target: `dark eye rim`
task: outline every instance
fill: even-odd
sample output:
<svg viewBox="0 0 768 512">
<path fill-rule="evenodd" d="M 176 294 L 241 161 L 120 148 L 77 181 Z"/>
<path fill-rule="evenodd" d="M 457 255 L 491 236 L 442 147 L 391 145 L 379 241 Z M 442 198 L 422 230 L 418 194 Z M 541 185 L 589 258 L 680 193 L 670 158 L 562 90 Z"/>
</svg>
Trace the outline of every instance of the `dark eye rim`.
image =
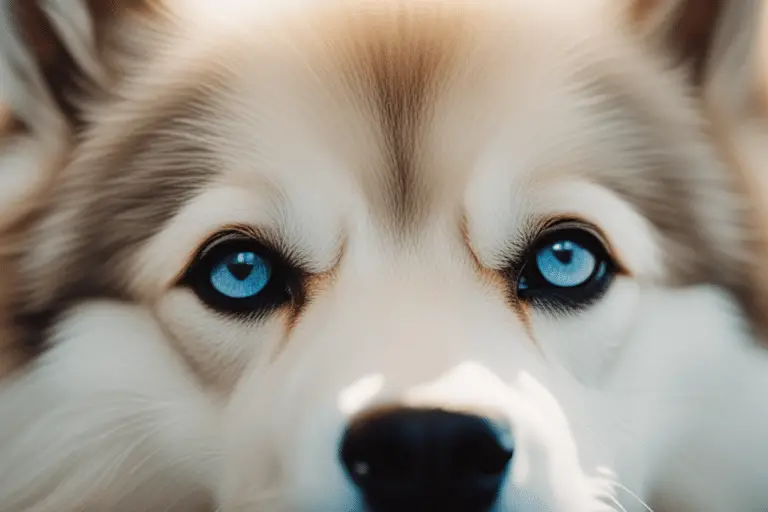
<svg viewBox="0 0 768 512">
<path fill-rule="evenodd" d="M 514 292 L 517 298 L 541 309 L 570 312 L 587 308 L 604 296 L 620 268 L 611 253 L 610 246 L 598 229 L 586 222 L 570 219 L 565 219 L 549 225 L 540 232 L 529 245 L 514 273 Z M 571 287 L 558 287 L 550 283 L 541 275 L 536 262 L 536 256 L 540 250 L 553 243 L 565 239 L 572 240 L 591 252 L 595 256 L 597 264 L 591 276 L 582 285 Z M 520 289 L 520 282 L 524 277 L 529 285 L 524 289 Z"/>
<path fill-rule="evenodd" d="M 221 314 L 260 319 L 285 305 L 298 302 L 302 294 L 303 272 L 279 251 L 272 246 L 259 240 L 255 237 L 237 230 L 229 230 L 217 233 L 201 245 L 179 281 L 179 285 L 190 289 L 205 305 Z M 213 269 L 223 258 L 237 251 L 252 251 L 269 264 L 271 271 L 270 279 L 262 291 L 252 297 L 240 298 L 227 297 L 214 288 L 210 280 L 210 274 Z"/>
</svg>

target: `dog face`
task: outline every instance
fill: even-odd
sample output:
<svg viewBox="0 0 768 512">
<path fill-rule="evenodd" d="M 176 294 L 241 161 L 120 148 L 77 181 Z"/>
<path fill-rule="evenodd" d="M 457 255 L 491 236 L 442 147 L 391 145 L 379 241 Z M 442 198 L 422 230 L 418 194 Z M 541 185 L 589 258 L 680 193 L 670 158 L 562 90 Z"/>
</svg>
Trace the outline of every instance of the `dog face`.
<svg viewBox="0 0 768 512">
<path fill-rule="evenodd" d="M 706 84 L 706 50 L 664 37 L 694 12 L 675 3 L 585 1 L 573 6 L 540 0 L 533 2 L 275 2 L 271 5 L 231 2 L 130 3 L 108 13 L 97 1 L 14 13 L 50 21 L 42 30 L 72 61 L 54 80 L 30 31 L 7 32 L 21 50 L 4 56 L 18 70 L 7 100 L 20 122 L 14 151 L 23 137 L 45 161 L 46 190 L 7 234 L 13 336 L 6 342 L 16 361 L 0 392 L 0 510 L 416 511 L 421 510 L 556 512 L 643 510 L 643 502 L 674 503 L 688 491 L 691 510 L 746 510 L 768 500 L 751 457 L 767 419 L 757 414 L 747 427 L 704 428 L 715 406 L 734 415 L 760 408 L 732 390 L 766 384 L 765 357 L 750 337 L 759 327 L 761 267 L 749 257 L 760 235 L 742 178 L 704 127 L 697 88 Z M 732 490 L 715 462 L 737 440 L 727 475 L 744 487 Z M 50 82 L 90 85 L 72 97 L 50 94 Z M 681 49 L 687 65 L 674 67 L 670 46 Z M 679 461 L 698 461 L 694 477 Z M 22 67 L 32 55 L 43 65 Z"/>
</svg>

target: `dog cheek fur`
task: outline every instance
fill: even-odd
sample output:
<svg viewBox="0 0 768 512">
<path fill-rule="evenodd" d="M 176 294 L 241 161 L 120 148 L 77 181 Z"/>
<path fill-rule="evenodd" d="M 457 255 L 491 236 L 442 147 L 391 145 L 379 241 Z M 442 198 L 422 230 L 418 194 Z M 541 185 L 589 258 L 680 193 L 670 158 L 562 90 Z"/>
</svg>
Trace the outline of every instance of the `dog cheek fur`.
<svg viewBox="0 0 768 512">
<path fill-rule="evenodd" d="M 170 510 L 206 510 L 204 480 L 216 455 L 209 442 L 212 437 L 216 407 L 170 347 L 151 315 L 138 307 L 103 302 L 78 306 L 59 326 L 53 337 L 66 342 L 57 343 L 22 374 L 6 381 L 0 408 L 0 445 L 4 446 L 0 466 L 0 511 L 51 511 L 72 512 L 85 509 L 94 510 L 131 511 L 166 507 Z"/>
</svg>

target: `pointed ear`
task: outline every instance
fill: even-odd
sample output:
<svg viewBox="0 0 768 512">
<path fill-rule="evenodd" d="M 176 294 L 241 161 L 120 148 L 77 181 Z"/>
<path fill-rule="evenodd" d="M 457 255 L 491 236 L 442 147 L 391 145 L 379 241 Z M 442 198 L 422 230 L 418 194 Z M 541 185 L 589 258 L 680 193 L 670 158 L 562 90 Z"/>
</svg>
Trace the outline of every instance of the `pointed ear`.
<svg viewBox="0 0 768 512">
<path fill-rule="evenodd" d="M 734 177 L 740 200 L 736 206 L 744 212 L 747 236 L 738 267 L 735 288 L 751 317 L 763 336 L 768 339 L 768 211 L 768 0 L 623 0 L 629 2 L 631 23 L 640 36 L 668 56 L 685 71 L 695 97 L 706 121 L 708 134 Z"/>
<path fill-rule="evenodd" d="M 751 278 L 755 304 L 754 311 L 764 322 L 763 338 L 768 340 L 768 237 L 768 0 L 724 0 L 725 7 L 709 53 L 706 70 L 702 78 L 702 103 L 713 135 L 721 149 L 721 154 L 743 184 L 743 194 L 750 199 L 751 223 L 755 231 L 751 245 L 754 263 Z"/>
<path fill-rule="evenodd" d="M 0 66 L 3 82 L 2 99 L 23 123 L 33 129 L 50 121 L 52 115 L 70 124 L 78 122 L 77 96 L 85 93 L 84 89 L 105 87 L 108 80 L 108 62 L 105 62 L 103 51 L 109 31 L 127 11 L 147 8 L 151 0 L 0 0 Z"/>
<path fill-rule="evenodd" d="M 768 110 L 768 0 L 732 0 L 720 3 L 725 4 L 717 26 L 708 55 L 706 68 L 702 78 L 702 86 L 707 105 L 730 117 L 766 117 Z"/>
<path fill-rule="evenodd" d="M 752 191 L 759 191 L 759 203 L 763 210 L 762 220 L 768 232 L 768 0 L 732 0 L 726 4 L 713 40 L 701 86 L 704 107 L 715 135 L 724 147 L 727 156 L 742 172 Z"/>
<path fill-rule="evenodd" d="M 723 122 L 730 124 L 750 125 L 750 129 L 765 130 L 768 119 L 768 0 L 622 0 L 628 8 L 629 17 L 633 30 L 685 70 L 696 95 L 702 99 L 704 108 L 716 124 Z"/>
<path fill-rule="evenodd" d="M 107 90 L 110 80 L 109 63 L 105 56 L 105 48 L 114 28 L 127 12 L 148 9 L 156 0 L 0 0 L 0 231 L 21 213 L 20 207 L 30 201 L 30 194 L 40 189 L 57 160 L 65 157 L 66 148 L 82 124 L 81 107 L 89 98 Z"/>
<path fill-rule="evenodd" d="M 628 0 L 630 22 L 641 37 L 660 49 L 672 58 L 674 62 L 684 67 L 692 84 L 698 87 L 703 79 L 716 33 L 726 10 L 732 8 L 729 4 L 750 3 L 752 0 Z"/>
<path fill-rule="evenodd" d="M 768 0 L 623 0 L 629 3 L 629 18 L 634 30 L 644 39 L 671 58 L 685 69 L 690 82 L 707 100 L 731 111 L 759 108 L 764 112 L 768 97 L 766 86 L 768 67 L 768 11 Z"/>
</svg>

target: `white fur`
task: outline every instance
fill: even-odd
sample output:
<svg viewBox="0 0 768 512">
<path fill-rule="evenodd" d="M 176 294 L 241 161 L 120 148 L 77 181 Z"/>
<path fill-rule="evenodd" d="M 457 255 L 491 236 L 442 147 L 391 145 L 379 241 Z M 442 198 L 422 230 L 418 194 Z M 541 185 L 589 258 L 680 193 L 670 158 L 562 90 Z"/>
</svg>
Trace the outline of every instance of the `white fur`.
<svg viewBox="0 0 768 512">
<path fill-rule="evenodd" d="M 205 510 L 205 485 L 213 472 L 212 463 L 217 457 L 216 445 L 209 444 L 216 429 L 216 398 L 205 393 L 180 363 L 178 356 L 162 341 L 164 337 L 148 314 L 135 308 L 106 303 L 83 304 L 58 327 L 54 338 L 62 341 L 25 373 L 5 383 L 0 408 L 0 444 L 3 448 L 0 460 L 0 510 L 33 512 L 95 510 L 133 511 L 140 510 Z"/>
<path fill-rule="evenodd" d="M 654 151 L 674 151 L 692 197 L 653 197 L 670 211 L 692 213 L 720 258 L 741 251 L 737 195 L 722 192 L 727 175 L 698 129 L 699 116 L 682 91 L 681 80 L 626 35 L 603 0 L 564 5 L 561 0 L 482 2 L 487 11 L 441 1 L 443 15 L 477 29 L 427 98 L 430 109 L 413 132 L 423 217 L 406 243 L 396 243 L 382 179 L 389 172 L 382 127 L 367 82 L 346 82 L 349 60 L 367 65 L 364 40 L 337 38 L 360 13 L 346 17 L 350 1 L 227 3 L 213 10 L 209 1 L 178 1 L 164 41 L 117 91 L 117 99 L 91 111 L 94 126 L 62 172 L 48 218 L 30 230 L 18 273 L 33 298 L 45 301 L 47 285 L 80 242 L 78 226 L 93 213 L 83 206 L 103 192 L 99 163 L 190 81 L 212 78 L 203 111 L 175 137 L 212 147 L 212 178 L 164 225 L 114 269 L 115 286 L 125 284 L 125 300 L 80 301 L 55 320 L 46 351 L 0 383 L 0 512 L 262 512 L 364 511 L 360 496 L 339 463 L 339 440 L 353 417 L 383 404 L 427 406 L 498 415 L 510 423 L 516 453 L 496 512 L 753 512 L 768 507 L 764 467 L 768 458 L 768 353 L 755 344 L 742 303 L 722 286 L 673 284 L 674 253 L 642 207 L 600 181 L 605 175 L 642 188 L 653 176 Z M 286 308 L 254 321 L 215 313 L 178 280 L 205 239 L 232 225 L 247 226 L 277 248 L 298 256 L 313 278 L 309 300 L 294 318 Z M 509 300 L 513 286 L 499 271 L 529 244 L 534 225 L 569 215 L 593 222 L 606 238 L 623 270 L 600 301 L 578 312 L 558 313 Z M 21 87 L 25 76 L 37 88 L 40 77 L 26 64 L 10 83 L 12 106 L 47 130 L 58 125 Z M 437 17 L 408 27 L 427 39 L 445 30 L 435 47 L 442 51 L 463 34 Z M 69 45 L 95 60 L 67 28 L 85 23 L 53 14 Z M 389 31 L 393 4 L 375 3 L 375 29 Z M 594 92 L 583 73 L 608 70 L 616 82 Z M 652 109 L 651 122 L 624 105 L 612 87 Z M 14 45 L 0 56 L 25 65 L 29 56 Z M 0 157 L 0 171 L 14 167 L 19 146 Z M 637 141 L 669 140 L 672 148 L 636 148 Z M 642 137 L 657 129 L 667 138 Z M 436 6 L 415 0 L 402 5 Z"/>
</svg>

